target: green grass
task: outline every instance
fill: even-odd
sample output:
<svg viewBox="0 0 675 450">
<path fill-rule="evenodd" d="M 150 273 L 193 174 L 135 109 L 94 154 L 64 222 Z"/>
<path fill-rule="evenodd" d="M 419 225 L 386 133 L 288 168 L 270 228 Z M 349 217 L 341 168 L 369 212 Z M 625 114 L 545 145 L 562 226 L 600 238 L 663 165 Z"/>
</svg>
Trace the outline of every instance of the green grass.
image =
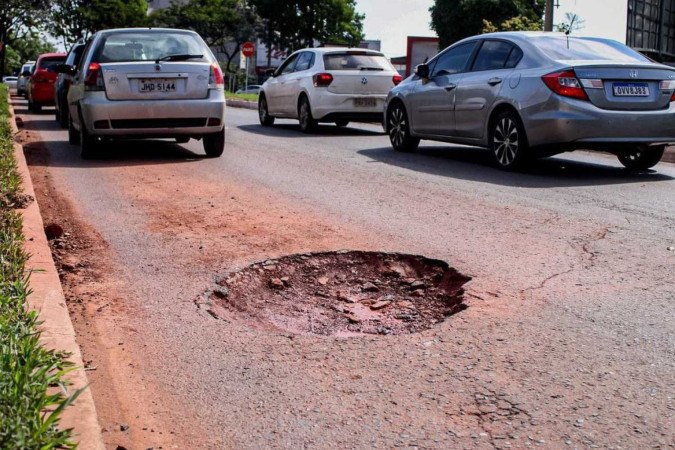
<svg viewBox="0 0 675 450">
<path fill-rule="evenodd" d="M 244 100 L 256 102 L 258 101 L 258 94 L 237 94 L 230 92 L 226 91 L 225 93 L 226 99 Z"/>
<path fill-rule="evenodd" d="M 73 366 L 64 359 L 68 355 L 47 350 L 39 344 L 39 324 L 37 312 L 28 311 L 26 301 L 29 294 L 29 277 L 24 266 L 30 256 L 24 251 L 21 215 L 16 211 L 25 201 L 13 151 L 13 138 L 9 124 L 7 87 L 0 83 L 0 448 L 13 450 L 73 448 L 77 445 L 71 441 L 71 430 L 59 430 L 58 423 L 61 412 L 79 395 L 80 391 L 68 393 L 63 377 Z"/>
</svg>

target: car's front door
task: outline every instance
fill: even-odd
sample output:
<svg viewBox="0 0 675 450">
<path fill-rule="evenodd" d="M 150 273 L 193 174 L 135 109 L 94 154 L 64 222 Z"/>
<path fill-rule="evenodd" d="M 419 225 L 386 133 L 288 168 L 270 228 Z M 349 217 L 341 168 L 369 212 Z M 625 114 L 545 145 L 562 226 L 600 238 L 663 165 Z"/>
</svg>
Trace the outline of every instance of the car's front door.
<svg viewBox="0 0 675 450">
<path fill-rule="evenodd" d="M 310 51 L 304 51 L 299 54 L 297 62 L 295 65 L 293 72 L 288 74 L 282 89 L 284 93 L 283 96 L 285 100 L 286 115 L 294 118 L 298 118 L 298 101 L 301 91 L 301 80 L 309 75 L 307 71 L 313 66 L 315 58 L 314 53 Z"/>
<path fill-rule="evenodd" d="M 456 137 L 482 138 L 485 131 L 489 110 L 522 56 L 522 51 L 516 46 L 509 42 L 497 40 L 487 40 L 483 41 L 471 68 L 464 76 L 456 91 L 455 110 Z"/>
<path fill-rule="evenodd" d="M 453 134 L 455 126 L 455 93 L 476 45 L 476 40 L 449 49 L 432 60 L 429 65 L 430 74 L 428 79 L 418 79 L 414 92 L 409 98 L 409 102 L 411 110 L 411 126 L 416 133 L 427 135 L 445 136 Z"/>
<path fill-rule="evenodd" d="M 292 73 L 299 54 L 296 53 L 288 58 L 278 69 L 274 77 L 270 79 L 266 89 L 266 97 L 270 115 L 287 115 L 288 112 L 289 94 L 286 88 L 286 84 L 289 76 Z"/>
</svg>

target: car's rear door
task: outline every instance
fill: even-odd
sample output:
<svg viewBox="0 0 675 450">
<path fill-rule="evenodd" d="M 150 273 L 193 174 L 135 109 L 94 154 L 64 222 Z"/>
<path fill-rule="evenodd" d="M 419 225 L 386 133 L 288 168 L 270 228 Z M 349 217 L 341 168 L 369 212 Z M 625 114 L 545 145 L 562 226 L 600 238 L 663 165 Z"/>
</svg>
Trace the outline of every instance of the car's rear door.
<svg viewBox="0 0 675 450">
<path fill-rule="evenodd" d="M 505 82 L 522 56 L 522 51 L 512 43 L 502 40 L 487 39 L 482 42 L 471 68 L 462 79 L 456 90 L 455 113 L 455 137 L 482 138 L 490 108 L 499 94 Z"/>
</svg>

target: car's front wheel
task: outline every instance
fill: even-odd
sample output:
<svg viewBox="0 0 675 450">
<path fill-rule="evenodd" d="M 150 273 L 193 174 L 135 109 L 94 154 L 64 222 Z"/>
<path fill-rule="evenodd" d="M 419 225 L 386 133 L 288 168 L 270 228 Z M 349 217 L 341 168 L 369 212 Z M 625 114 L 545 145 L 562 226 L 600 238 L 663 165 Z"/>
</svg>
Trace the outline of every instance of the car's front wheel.
<svg viewBox="0 0 675 450">
<path fill-rule="evenodd" d="M 489 147 L 494 160 L 498 167 L 508 170 L 514 169 L 521 165 L 526 159 L 528 155 L 528 145 L 524 129 L 515 113 L 506 111 L 499 114 L 492 123 L 489 136 Z"/>
<path fill-rule="evenodd" d="M 225 138 L 225 131 L 223 127 L 223 130 L 213 134 L 207 135 L 203 137 L 203 145 L 205 153 L 209 157 L 217 157 L 221 156 L 224 150 Z"/>
<path fill-rule="evenodd" d="M 413 152 L 419 145 L 420 139 L 412 136 L 410 132 L 409 122 L 407 113 L 403 104 L 397 101 L 389 109 L 387 115 L 387 132 L 394 150 L 401 152 Z"/>
<path fill-rule="evenodd" d="M 300 101 L 298 113 L 299 115 L 299 122 L 301 131 L 305 133 L 310 133 L 316 128 L 317 124 L 316 120 L 313 118 L 309 101 L 307 97 L 303 96 Z"/>
<path fill-rule="evenodd" d="M 654 146 L 638 145 L 628 151 L 619 154 L 618 157 L 619 161 L 627 168 L 631 170 L 646 170 L 656 165 L 662 158 L 665 151 L 665 145 Z"/>
<path fill-rule="evenodd" d="M 264 94 L 260 94 L 259 99 L 258 105 L 259 121 L 262 126 L 271 126 L 275 123 L 275 118 L 269 114 L 267 101 Z"/>
</svg>

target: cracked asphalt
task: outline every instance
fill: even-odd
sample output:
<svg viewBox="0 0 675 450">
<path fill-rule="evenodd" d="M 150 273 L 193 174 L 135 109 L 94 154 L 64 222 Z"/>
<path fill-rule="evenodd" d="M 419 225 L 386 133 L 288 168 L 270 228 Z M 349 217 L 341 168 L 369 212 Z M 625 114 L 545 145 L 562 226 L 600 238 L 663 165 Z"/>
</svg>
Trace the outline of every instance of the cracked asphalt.
<svg viewBox="0 0 675 450">
<path fill-rule="evenodd" d="M 54 245 L 64 284 L 85 360 L 94 368 L 88 373 L 108 447 L 148 448 L 670 448 L 674 446 L 675 327 L 673 323 L 675 248 L 675 164 L 661 163 L 649 174 L 629 174 L 613 156 L 580 152 L 539 161 L 523 173 L 504 173 L 491 167 L 483 151 L 463 147 L 424 142 L 416 154 L 395 154 L 377 126 L 321 127 L 315 135 L 302 135 L 292 121 L 261 129 L 254 111 L 228 109 L 225 155 L 217 159 L 204 159 L 199 142 L 184 144 L 123 142 L 107 146 L 99 160 L 83 161 L 49 114 L 29 115 L 17 99 L 14 106 L 25 123 L 23 137 L 39 200 L 47 221 L 60 222 L 71 236 Z M 441 259 L 473 279 L 467 286 L 467 309 L 421 334 L 340 339 L 263 331 L 232 320 L 219 320 L 195 306 L 195 300 L 214 287 L 216 277 L 253 263 L 294 253 L 342 249 L 372 250 L 411 253 Z"/>
</svg>

